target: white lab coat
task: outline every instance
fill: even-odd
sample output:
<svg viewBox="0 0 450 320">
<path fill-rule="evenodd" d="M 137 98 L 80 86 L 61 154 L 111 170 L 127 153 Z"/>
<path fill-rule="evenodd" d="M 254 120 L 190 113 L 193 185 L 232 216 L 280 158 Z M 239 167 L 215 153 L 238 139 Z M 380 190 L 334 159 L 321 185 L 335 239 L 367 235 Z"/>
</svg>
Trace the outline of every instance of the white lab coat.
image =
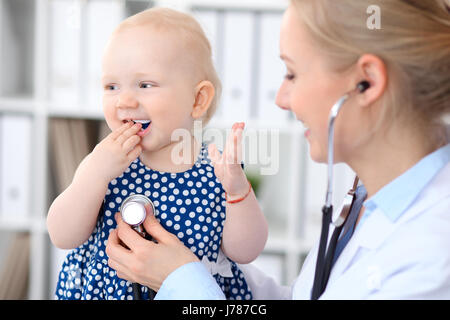
<svg viewBox="0 0 450 320">
<path fill-rule="evenodd" d="M 327 287 L 320 299 L 450 299 L 450 163 L 448 163 L 434 178 L 413 203 L 397 221 L 393 222 L 377 209 L 359 226 L 332 269 Z M 253 266 L 249 265 L 239 265 L 256 299 L 310 299 L 318 247 L 318 243 L 308 255 L 298 277 L 292 286 L 281 286 Z M 333 231 L 330 227 L 330 236 Z"/>
</svg>

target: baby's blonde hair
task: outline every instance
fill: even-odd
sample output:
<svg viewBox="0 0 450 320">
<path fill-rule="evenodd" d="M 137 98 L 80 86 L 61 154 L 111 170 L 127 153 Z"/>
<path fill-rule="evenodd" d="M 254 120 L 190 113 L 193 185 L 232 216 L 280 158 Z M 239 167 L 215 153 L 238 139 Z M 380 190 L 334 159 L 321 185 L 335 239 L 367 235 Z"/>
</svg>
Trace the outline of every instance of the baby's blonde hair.
<svg viewBox="0 0 450 320">
<path fill-rule="evenodd" d="M 443 116 L 450 113 L 450 16 L 448 0 L 337 0 L 290 0 L 314 42 L 329 56 L 332 68 L 337 71 L 346 69 L 355 64 L 360 56 L 366 53 L 374 54 L 383 60 L 386 65 L 388 76 L 387 91 L 382 101 L 390 105 L 385 116 L 412 115 L 421 125 L 432 126 L 437 123 L 441 126 Z M 367 27 L 368 11 L 370 5 L 378 5 L 380 9 L 381 28 L 372 30 Z"/>
<path fill-rule="evenodd" d="M 125 28 L 139 26 L 148 26 L 157 31 L 174 33 L 180 37 L 180 42 L 186 50 L 182 51 L 182 56 L 186 58 L 189 57 L 189 61 L 195 64 L 196 71 L 199 73 L 200 80 L 209 80 L 213 85 L 215 90 L 215 94 L 210 106 L 202 119 L 205 125 L 215 113 L 221 93 L 221 83 L 214 66 L 212 58 L 212 50 L 208 39 L 199 23 L 190 15 L 168 8 L 155 7 L 140 12 L 126 19 L 118 26 L 114 32 L 119 32 Z"/>
</svg>

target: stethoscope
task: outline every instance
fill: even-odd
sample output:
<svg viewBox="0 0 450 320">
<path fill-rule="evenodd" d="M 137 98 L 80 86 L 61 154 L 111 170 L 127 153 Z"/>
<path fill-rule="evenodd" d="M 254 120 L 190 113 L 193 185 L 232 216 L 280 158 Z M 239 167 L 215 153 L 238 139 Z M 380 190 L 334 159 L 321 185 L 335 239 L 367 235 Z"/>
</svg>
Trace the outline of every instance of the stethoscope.
<svg viewBox="0 0 450 320">
<path fill-rule="evenodd" d="M 148 204 L 150 208 L 151 214 L 155 214 L 156 211 L 153 202 L 147 197 L 143 195 L 139 194 L 133 194 L 126 198 L 122 203 L 119 210 L 121 214 L 122 220 L 128 224 L 140 235 L 144 238 L 148 240 L 153 240 L 149 233 L 148 235 L 142 225 L 147 215 L 145 207 Z M 133 296 L 135 300 L 141 300 L 141 285 L 137 283 L 132 283 Z M 149 294 L 150 300 L 153 300 L 156 293 L 151 289 L 149 289 Z"/>
<path fill-rule="evenodd" d="M 363 80 L 357 84 L 356 88 L 342 96 L 333 106 L 330 111 L 328 125 L 328 180 L 325 204 L 322 208 L 322 225 L 313 286 L 311 293 L 311 299 L 314 300 L 318 299 L 325 289 L 327 284 L 330 272 L 338 238 L 342 228 L 346 221 L 351 210 L 355 197 L 355 192 L 358 182 L 358 177 L 356 177 L 352 188 L 347 194 L 344 199 L 342 209 L 333 215 L 332 197 L 333 187 L 334 142 L 334 130 L 335 120 L 344 103 L 355 94 L 362 93 L 370 87 L 369 81 Z M 330 224 L 334 224 L 335 228 L 327 251 L 328 233 Z"/>
</svg>

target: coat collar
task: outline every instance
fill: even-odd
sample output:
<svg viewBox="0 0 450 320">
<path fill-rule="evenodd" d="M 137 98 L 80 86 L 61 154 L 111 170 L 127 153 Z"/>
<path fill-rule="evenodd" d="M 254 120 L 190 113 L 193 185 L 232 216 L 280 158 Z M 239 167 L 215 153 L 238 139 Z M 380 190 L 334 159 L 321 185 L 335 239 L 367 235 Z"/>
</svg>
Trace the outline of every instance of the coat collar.
<svg viewBox="0 0 450 320">
<path fill-rule="evenodd" d="M 338 277 L 348 269 L 349 265 L 353 263 L 357 258 L 360 251 L 369 251 L 378 249 L 399 226 L 413 218 L 423 213 L 432 206 L 445 198 L 450 196 L 450 190 L 448 187 L 448 182 L 450 179 L 450 163 L 448 163 L 439 173 L 431 183 L 416 200 L 410 208 L 397 220 L 393 220 L 383 212 L 380 208 L 375 209 L 361 226 L 355 230 L 352 238 L 347 245 L 340 257 L 336 262 L 330 274 L 330 283 L 334 278 Z"/>
</svg>

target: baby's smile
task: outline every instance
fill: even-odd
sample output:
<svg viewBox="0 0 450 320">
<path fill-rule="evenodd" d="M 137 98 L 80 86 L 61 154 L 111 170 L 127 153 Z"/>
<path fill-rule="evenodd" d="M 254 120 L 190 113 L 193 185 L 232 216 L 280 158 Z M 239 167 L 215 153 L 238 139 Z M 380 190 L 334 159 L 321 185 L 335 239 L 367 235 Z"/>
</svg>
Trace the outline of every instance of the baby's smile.
<svg viewBox="0 0 450 320">
<path fill-rule="evenodd" d="M 150 125 L 151 121 L 152 120 L 130 120 L 133 121 L 135 123 L 141 123 L 142 125 L 141 131 L 143 131 Z"/>
<path fill-rule="evenodd" d="M 123 120 L 124 124 L 125 123 L 129 121 L 131 121 L 134 123 L 141 123 L 142 126 L 140 131 L 137 134 L 142 137 L 146 135 L 149 131 L 150 129 L 150 125 L 152 121 L 150 120 L 137 120 L 129 119 L 127 120 Z"/>
</svg>

